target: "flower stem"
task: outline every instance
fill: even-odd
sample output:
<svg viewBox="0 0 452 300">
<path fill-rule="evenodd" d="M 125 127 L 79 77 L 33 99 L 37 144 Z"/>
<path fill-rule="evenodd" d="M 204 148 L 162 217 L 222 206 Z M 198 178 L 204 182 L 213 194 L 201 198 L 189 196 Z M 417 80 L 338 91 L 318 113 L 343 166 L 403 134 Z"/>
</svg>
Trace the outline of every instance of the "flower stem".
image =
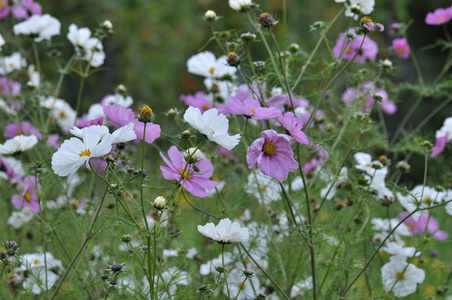
<svg viewBox="0 0 452 300">
<path fill-rule="evenodd" d="M 227 289 L 228 299 L 230 299 L 230 295 L 229 286 L 227 280 L 227 271 L 225 267 L 224 258 L 224 250 L 225 244 L 222 244 L 222 264 L 223 272 L 225 280 L 226 287 Z"/>
</svg>

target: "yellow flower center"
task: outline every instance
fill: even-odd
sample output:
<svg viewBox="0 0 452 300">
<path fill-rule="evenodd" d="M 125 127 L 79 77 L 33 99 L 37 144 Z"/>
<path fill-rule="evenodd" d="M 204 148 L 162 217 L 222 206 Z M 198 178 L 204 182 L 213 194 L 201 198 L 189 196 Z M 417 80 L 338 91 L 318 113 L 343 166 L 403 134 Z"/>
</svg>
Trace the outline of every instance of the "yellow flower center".
<svg viewBox="0 0 452 300">
<path fill-rule="evenodd" d="M 215 132 L 216 131 L 212 130 L 212 134 L 215 134 Z"/>
<path fill-rule="evenodd" d="M 183 178 L 187 178 L 185 179 L 190 180 L 191 176 L 190 173 L 189 175 L 187 170 L 184 171 L 182 168 L 179 172 L 179 173 L 182 177 Z"/>
<path fill-rule="evenodd" d="M 361 23 L 368 23 L 372 22 L 372 19 L 370 17 L 366 16 L 361 19 Z"/>
<path fill-rule="evenodd" d="M 400 54 L 404 54 L 404 49 L 400 47 L 398 49 L 397 47 L 397 52 Z"/>
<path fill-rule="evenodd" d="M 445 21 L 445 17 L 440 17 L 439 16 L 438 21 L 441 22 Z"/>
<path fill-rule="evenodd" d="M 0 7 L 6 7 L 7 6 L 7 2 L 6 1 L 4 2 L 0 2 Z"/>
<path fill-rule="evenodd" d="M 272 142 L 268 142 L 263 145 L 263 151 L 264 151 L 266 155 L 270 156 L 274 155 L 276 151 L 276 147 L 275 144 L 271 143 Z"/>
<path fill-rule="evenodd" d="M 252 114 L 255 114 L 256 113 L 255 109 L 253 109 L 251 108 L 250 110 Z"/>
<path fill-rule="evenodd" d="M 433 199 L 429 196 L 428 196 L 426 197 L 425 197 L 424 201 L 428 202 L 432 200 Z"/>
<path fill-rule="evenodd" d="M 238 286 L 241 290 L 245 289 L 246 285 L 245 287 L 245 283 L 239 283 Z"/>
<path fill-rule="evenodd" d="M 201 107 L 205 110 L 209 110 L 207 109 L 209 108 L 207 104 L 205 104 Z"/>
<path fill-rule="evenodd" d="M 79 154 L 79 157 L 85 156 L 89 156 L 91 155 L 91 151 L 88 149 L 87 149 L 83 151 Z"/>
<path fill-rule="evenodd" d="M 28 202 L 30 202 L 31 198 L 31 196 L 30 192 L 26 191 L 25 196 L 24 194 L 24 199 Z"/>
<path fill-rule="evenodd" d="M 344 51 L 348 54 L 350 54 L 352 51 L 351 47 L 348 47 L 346 51 Z"/>
<path fill-rule="evenodd" d="M 60 112 L 60 117 L 63 118 L 67 117 L 66 116 L 65 112 L 63 111 Z"/>
<path fill-rule="evenodd" d="M 404 278 L 404 274 L 402 272 L 398 272 L 396 276 L 397 276 L 398 279 L 403 279 Z"/>
<path fill-rule="evenodd" d="M 35 265 L 41 262 L 37 259 L 35 259 L 34 261 L 33 259 L 33 264 L 35 264 Z"/>
<path fill-rule="evenodd" d="M 216 68 L 212 67 L 209 69 L 209 73 L 212 74 L 213 74 L 215 69 Z"/>
<path fill-rule="evenodd" d="M 20 130 L 19 129 L 16 133 L 17 136 L 22 135 L 23 135 L 23 132 Z"/>
<path fill-rule="evenodd" d="M 152 113 L 152 109 L 148 106 L 146 106 L 141 109 L 141 114 L 150 114 Z"/>
<path fill-rule="evenodd" d="M 414 229 L 414 223 L 410 222 L 408 225 L 408 227 L 412 229 L 413 227 Z"/>
</svg>

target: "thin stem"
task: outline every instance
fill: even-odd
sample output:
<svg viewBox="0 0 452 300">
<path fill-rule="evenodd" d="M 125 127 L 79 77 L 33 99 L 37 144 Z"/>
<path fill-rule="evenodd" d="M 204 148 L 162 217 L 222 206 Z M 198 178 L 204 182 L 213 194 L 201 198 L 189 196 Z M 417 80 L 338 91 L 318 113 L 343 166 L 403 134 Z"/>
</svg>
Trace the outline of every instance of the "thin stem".
<svg viewBox="0 0 452 300">
<path fill-rule="evenodd" d="M 222 244 L 222 264 L 223 272 L 225 280 L 226 287 L 227 289 L 228 299 L 230 299 L 230 295 L 229 286 L 227 280 L 227 271 L 225 267 L 224 258 L 224 250 L 225 244 Z"/>
<path fill-rule="evenodd" d="M 39 55 L 36 43 L 37 42 L 33 42 L 33 48 L 35 59 L 37 72 L 40 74 L 41 74 L 41 68 Z"/>
<path fill-rule="evenodd" d="M 185 195 L 184 191 L 182 190 L 181 189 L 181 193 L 186 202 L 192 207 L 197 210 L 205 214 L 217 219 L 221 219 L 221 217 L 219 217 L 211 213 L 196 206 L 189 201 Z"/>
<path fill-rule="evenodd" d="M 76 118 L 79 115 L 80 105 L 82 93 L 86 76 L 83 73 L 81 80 L 79 88 L 78 93 L 76 104 Z"/>
<path fill-rule="evenodd" d="M 407 121 L 411 118 L 412 115 L 416 110 L 423 98 L 420 94 L 417 99 L 415 103 L 411 106 L 410 110 L 406 113 L 403 119 L 397 129 L 395 133 L 390 142 L 391 145 L 394 145 L 393 144 L 397 138 Z"/>
</svg>

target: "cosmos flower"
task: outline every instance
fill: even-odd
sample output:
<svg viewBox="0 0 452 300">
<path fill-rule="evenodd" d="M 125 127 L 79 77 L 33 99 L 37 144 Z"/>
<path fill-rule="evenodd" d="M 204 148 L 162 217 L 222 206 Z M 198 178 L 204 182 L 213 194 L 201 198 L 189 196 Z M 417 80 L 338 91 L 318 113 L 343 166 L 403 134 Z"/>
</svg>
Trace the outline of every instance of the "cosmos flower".
<svg viewBox="0 0 452 300">
<path fill-rule="evenodd" d="M 307 290 L 311 290 L 313 286 L 312 281 L 312 277 L 309 277 L 299 282 L 292 287 L 290 295 L 291 298 L 294 298 L 300 295 L 303 296 Z"/>
<path fill-rule="evenodd" d="M 425 277 L 425 271 L 419 268 L 412 264 L 407 263 L 396 256 L 397 257 L 392 257 L 390 262 L 386 264 L 381 268 L 381 272 L 384 290 L 387 292 L 392 291 L 396 297 L 404 297 L 411 294 L 415 292 L 418 284 L 420 284 L 424 281 Z"/>
<path fill-rule="evenodd" d="M 392 41 L 392 45 L 394 49 L 394 51 L 396 55 L 397 56 L 404 59 L 408 59 L 410 55 L 410 49 L 408 44 L 406 38 L 397 38 Z"/>
<path fill-rule="evenodd" d="M 37 213 L 40 211 L 38 202 L 37 201 L 38 197 L 36 195 L 35 191 L 40 191 L 41 187 L 39 183 L 37 183 L 37 178 L 33 176 L 28 176 L 20 183 L 19 188 L 21 190 L 21 194 L 19 195 L 16 194 L 12 196 L 11 201 L 14 207 L 17 209 L 23 208 Z"/>
<path fill-rule="evenodd" d="M 233 9 L 238 11 L 242 11 L 250 7 L 252 3 L 252 1 L 250 0 L 229 0 L 229 6 Z"/>
<path fill-rule="evenodd" d="M 346 8 L 345 15 L 345 16 L 349 17 L 353 17 L 356 21 L 358 18 L 358 14 L 352 12 L 352 6 L 357 7 L 360 11 L 361 14 L 365 15 L 369 15 L 374 9 L 375 4 L 375 0 L 335 0 L 336 3 L 345 3 Z"/>
<path fill-rule="evenodd" d="M 30 15 L 41 15 L 42 9 L 40 4 L 31 0 L 16 0 L 12 1 L 4 0 L 0 0 L 0 19 L 4 19 L 12 12 L 13 17 L 19 20 L 29 19 Z M 9 1 L 10 5 L 7 5 Z"/>
<path fill-rule="evenodd" d="M 354 29 L 350 29 L 349 33 L 345 34 L 341 33 L 335 45 L 332 50 L 335 58 L 338 59 L 339 57 L 342 59 L 351 60 L 355 55 L 358 51 L 358 55 L 355 57 L 354 61 L 358 63 L 363 64 L 366 59 L 375 60 L 379 51 L 377 43 L 375 42 L 367 36 L 361 35 L 357 35 L 354 33 Z M 346 37 L 346 35 L 352 35 L 353 38 Z"/>
<path fill-rule="evenodd" d="M 20 70 L 27 65 L 25 58 L 23 58 L 19 52 L 15 52 L 10 56 L 4 56 L 0 57 L 0 75 L 6 75 L 16 70 Z"/>
<path fill-rule="evenodd" d="M 223 288 L 223 293 L 228 296 L 228 289 L 229 288 L 230 295 L 235 299 L 239 300 L 246 299 L 255 299 L 256 293 L 261 289 L 259 279 L 255 276 L 250 277 L 246 282 L 244 282 L 245 276 L 241 270 L 237 269 L 233 269 L 228 274 L 228 288 L 225 284 Z M 236 297 L 233 295 L 239 295 Z"/>
<path fill-rule="evenodd" d="M 48 97 L 41 100 L 41 106 L 50 109 L 51 111 L 52 118 L 56 120 L 62 131 L 66 133 L 75 124 L 76 120 L 76 113 L 74 109 L 70 105 L 70 104 L 63 100 L 52 97 Z"/>
<path fill-rule="evenodd" d="M 37 144 L 38 140 L 36 136 L 34 135 L 26 136 L 22 135 L 18 135 L 11 139 L 7 140 L 4 144 L 0 144 L 0 154 L 13 154 L 21 152 L 23 152 L 32 148 Z"/>
<path fill-rule="evenodd" d="M 386 91 L 380 88 L 377 88 L 373 82 L 368 81 L 363 83 L 361 87 L 355 88 L 350 87 L 346 89 L 342 97 L 342 99 L 348 107 L 351 107 L 356 104 L 361 111 L 368 113 L 370 112 L 371 108 L 375 102 L 375 97 L 379 96 L 382 100 L 377 102 L 383 111 L 391 115 L 397 111 L 397 107 L 392 101 L 388 100 L 388 95 Z"/>
<path fill-rule="evenodd" d="M 292 112 L 286 112 L 284 115 L 280 114 L 279 118 L 284 128 L 294 139 L 296 141 L 301 144 L 309 144 L 309 142 L 306 135 L 302 130 L 303 129 L 303 125 L 298 123 L 297 119 Z"/>
<path fill-rule="evenodd" d="M 191 165 L 186 167 L 187 161 L 184 159 L 186 154 L 179 152 L 176 146 L 172 146 L 168 151 L 169 161 L 160 151 L 160 155 L 168 167 L 160 166 L 164 178 L 168 180 L 174 180 L 179 181 L 188 192 L 195 196 L 202 197 L 207 197 L 208 193 L 205 191 L 212 189 L 218 185 L 218 182 L 209 180 L 212 175 L 214 170 L 213 166 L 209 160 L 204 158 L 198 158 L 194 164 L 195 168 Z"/>
<path fill-rule="evenodd" d="M 411 216 L 403 222 L 410 228 L 410 231 L 414 234 L 424 234 L 424 232 L 429 235 L 431 235 L 434 239 L 443 241 L 448 239 L 449 237 L 448 233 L 439 229 L 439 222 L 432 216 L 427 213 L 424 214 L 421 214 L 417 216 Z M 399 221 L 403 220 L 408 214 L 407 212 L 401 212 L 398 217 Z"/>
<path fill-rule="evenodd" d="M 452 7 L 447 7 L 449 8 L 439 8 L 432 12 L 427 13 L 425 20 L 425 23 L 431 25 L 439 25 L 444 24 L 448 22 L 452 19 Z"/>
<path fill-rule="evenodd" d="M 237 98 L 232 96 L 228 96 L 228 101 L 225 107 L 230 114 L 237 115 L 241 115 L 257 120 L 271 119 L 275 117 L 280 114 L 279 110 L 273 107 L 262 107 L 258 101 L 254 99 L 247 99 L 242 101 Z"/>
<path fill-rule="evenodd" d="M 100 157 L 107 154 L 111 151 L 113 139 L 113 136 L 109 134 L 101 134 L 98 129 L 94 128 L 97 126 L 91 126 L 81 130 L 82 134 L 82 139 L 75 137 L 70 138 L 69 140 L 65 140 L 57 152 L 53 153 L 51 164 L 52 164 L 52 168 L 57 175 L 62 176 L 66 176 L 74 173 L 85 163 L 89 169 L 89 162 L 91 158 Z"/>
<path fill-rule="evenodd" d="M 44 15 L 33 15 L 27 20 L 15 25 L 13 28 L 14 33 L 17 35 L 21 34 L 24 35 L 31 35 L 35 42 L 40 42 L 44 40 L 50 40 L 52 36 L 59 35 L 60 33 L 61 23 L 57 19 L 47 14 Z"/>
<path fill-rule="evenodd" d="M 184 102 L 187 106 L 192 106 L 200 109 L 202 113 L 214 107 L 212 101 L 209 96 L 202 91 L 198 91 L 193 95 L 180 95 L 180 100 Z"/>
<path fill-rule="evenodd" d="M 205 236 L 214 240 L 221 244 L 237 243 L 241 242 L 245 242 L 249 240 L 249 232 L 247 228 L 242 228 L 238 222 L 232 222 L 227 218 L 223 219 L 216 225 L 212 223 L 208 223 L 204 226 L 198 225 L 198 231 Z"/>
<path fill-rule="evenodd" d="M 42 137 L 38 129 L 32 126 L 29 122 L 23 121 L 22 122 L 12 123 L 6 125 L 5 128 L 4 137 L 7 138 L 13 138 L 16 136 L 23 135 L 27 136 L 32 135 L 37 136 L 38 140 L 42 140 Z"/>
<path fill-rule="evenodd" d="M 236 72 L 236 68 L 232 67 L 227 64 L 227 56 L 222 56 L 216 60 L 214 53 L 207 51 L 196 54 L 187 60 L 187 64 L 188 72 L 198 75 L 210 78 L 215 78 L 219 79 L 226 75 L 233 76 Z"/>
<path fill-rule="evenodd" d="M 189 123 L 189 125 L 196 129 L 201 133 L 205 135 L 209 140 L 215 142 L 228 150 L 232 150 L 240 141 L 240 134 L 237 134 L 231 137 L 228 133 L 229 122 L 225 115 L 219 113 L 217 109 L 214 108 L 207 111 L 202 114 L 200 110 L 197 108 L 190 106 L 186 111 L 184 115 L 184 119 Z"/>
<path fill-rule="evenodd" d="M 74 23 L 69 26 L 69 31 L 67 37 L 74 46 L 76 51 L 79 56 L 83 55 L 83 59 L 89 62 L 91 66 L 95 67 L 99 67 L 104 63 L 105 55 L 101 41 L 97 38 L 91 36 L 91 32 L 88 28 L 84 27 L 79 29 Z"/>
<path fill-rule="evenodd" d="M 435 145 L 432 149 L 431 157 L 435 157 L 445 150 L 447 143 L 452 141 L 452 117 L 450 117 L 445 119 L 443 125 L 440 129 L 436 131 L 435 138 L 436 136 L 436 141 Z"/>
<path fill-rule="evenodd" d="M 10 79 L 6 77 L 0 77 L 0 94 L 7 95 L 16 95 L 20 93 L 21 88 L 21 84 L 18 82 Z"/>
<path fill-rule="evenodd" d="M 261 131 L 261 137 L 254 141 L 248 149 L 247 152 L 247 158 L 248 166 L 251 170 L 256 163 L 260 171 L 264 174 L 276 179 L 282 183 L 287 177 L 289 173 L 297 169 L 299 164 L 293 159 L 294 154 L 291 146 L 292 138 L 284 134 L 279 134 L 275 131 L 270 129 L 271 130 Z"/>
</svg>

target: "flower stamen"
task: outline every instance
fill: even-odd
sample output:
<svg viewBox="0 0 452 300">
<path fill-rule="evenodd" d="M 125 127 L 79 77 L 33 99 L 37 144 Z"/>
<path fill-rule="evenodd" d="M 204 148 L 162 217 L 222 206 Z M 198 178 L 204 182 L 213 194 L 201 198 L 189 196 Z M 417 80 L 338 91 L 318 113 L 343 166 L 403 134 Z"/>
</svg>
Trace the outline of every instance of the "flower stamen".
<svg viewBox="0 0 452 300">
<path fill-rule="evenodd" d="M 276 150 L 276 146 L 272 142 L 268 142 L 263 145 L 263 151 L 264 151 L 266 155 L 271 156 L 275 154 Z"/>
<path fill-rule="evenodd" d="M 91 151 L 88 149 L 87 149 L 83 151 L 79 154 L 79 157 L 85 156 L 89 156 L 91 155 Z"/>
</svg>

